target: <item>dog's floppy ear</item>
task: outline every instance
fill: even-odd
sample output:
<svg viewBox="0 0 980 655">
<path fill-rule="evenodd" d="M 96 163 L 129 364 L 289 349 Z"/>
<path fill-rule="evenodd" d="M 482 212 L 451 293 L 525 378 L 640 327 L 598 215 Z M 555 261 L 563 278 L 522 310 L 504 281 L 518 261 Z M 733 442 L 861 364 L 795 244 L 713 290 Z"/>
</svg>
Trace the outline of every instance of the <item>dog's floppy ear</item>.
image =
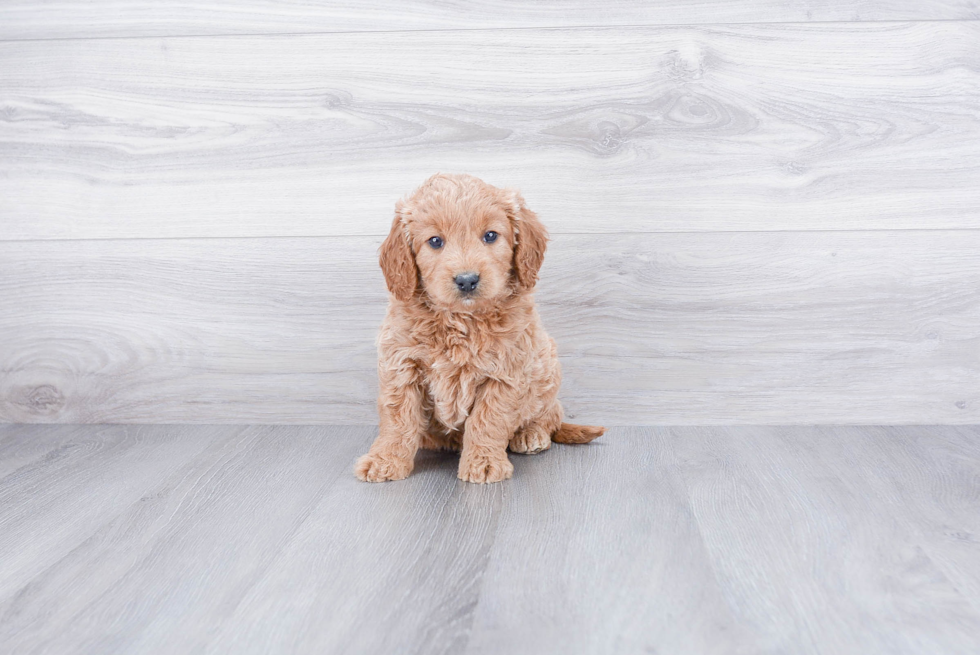
<svg viewBox="0 0 980 655">
<path fill-rule="evenodd" d="M 379 251 L 379 260 L 389 291 L 397 298 L 404 301 L 410 299 L 418 287 L 418 271 L 408 239 L 404 218 L 405 207 L 403 202 L 399 201 L 396 205 L 396 210 L 389 235 L 382 244 Z"/>
<path fill-rule="evenodd" d="M 509 194 L 509 212 L 513 221 L 515 232 L 514 267 L 519 285 L 523 290 L 529 290 L 535 286 L 544 257 L 548 238 L 547 231 L 534 212 L 526 207 L 523 198 L 518 192 L 514 191 Z"/>
</svg>

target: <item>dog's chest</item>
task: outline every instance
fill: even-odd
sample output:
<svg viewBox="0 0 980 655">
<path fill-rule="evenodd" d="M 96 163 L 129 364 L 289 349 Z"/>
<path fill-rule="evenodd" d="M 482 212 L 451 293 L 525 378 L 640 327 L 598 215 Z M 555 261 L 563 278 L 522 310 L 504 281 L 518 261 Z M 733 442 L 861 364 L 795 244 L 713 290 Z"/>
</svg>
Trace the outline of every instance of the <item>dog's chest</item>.
<svg viewBox="0 0 980 655">
<path fill-rule="evenodd" d="M 473 409 L 479 389 L 486 380 L 497 375 L 501 367 L 501 354 L 499 349 L 478 347 L 473 341 L 460 338 L 455 343 L 451 340 L 443 341 L 444 349 L 432 349 L 427 356 L 425 377 L 433 406 L 434 417 L 446 427 L 453 430 L 460 429 Z"/>
</svg>

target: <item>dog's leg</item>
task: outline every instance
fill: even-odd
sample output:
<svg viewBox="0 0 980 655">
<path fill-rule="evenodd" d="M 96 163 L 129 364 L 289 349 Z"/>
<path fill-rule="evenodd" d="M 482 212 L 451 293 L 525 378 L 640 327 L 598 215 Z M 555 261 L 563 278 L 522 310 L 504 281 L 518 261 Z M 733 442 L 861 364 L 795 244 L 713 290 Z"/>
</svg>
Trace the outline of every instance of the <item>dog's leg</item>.
<svg viewBox="0 0 980 655">
<path fill-rule="evenodd" d="M 513 472 L 513 466 L 509 460 L 506 451 L 509 440 L 516 430 L 518 395 L 515 389 L 498 381 L 492 380 L 486 382 L 478 395 L 472 412 L 465 423 L 458 477 L 465 481 L 477 483 L 495 482 L 510 478 Z"/>
<path fill-rule="evenodd" d="M 397 384 L 382 382 L 382 389 L 379 398 L 379 409 L 380 425 L 379 434 L 367 454 L 358 459 L 355 465 L 355 474 L 360 480 L 375 482 L 405 479 L 414 468 L 414 460 L 428 423 L 424 405 L 424 393 L 420 379 L 416 376 L 410 380 Z"/>
</svg>

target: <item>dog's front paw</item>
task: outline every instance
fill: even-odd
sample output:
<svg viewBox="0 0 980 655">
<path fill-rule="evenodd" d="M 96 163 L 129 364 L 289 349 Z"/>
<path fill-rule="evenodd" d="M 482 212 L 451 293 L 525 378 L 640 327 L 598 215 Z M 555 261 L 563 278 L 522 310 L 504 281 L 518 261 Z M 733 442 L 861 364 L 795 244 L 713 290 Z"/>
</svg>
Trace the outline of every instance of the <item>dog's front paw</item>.
<svg viewBox="0 0 980 655">
<path fill-rule="evenodd" d="M 461 480 L 474 483 L 492 483 L 511 478 L 513 473 L 513 466 L 505 454 L 497 457 L 489 457 L 484 455 L 476 456 L 463 456 L 460 461 L 458 476 Z"/>
<path fill-rule="evenodd" d="M 355 464 L 354 471 L 357 478 L 363 481 L 379 482 L 405 479 L 412 471 L 413 463 L 392 459 L 385 458 L 376 454 L 369 453 L 359 458 Z"/>
</svg>

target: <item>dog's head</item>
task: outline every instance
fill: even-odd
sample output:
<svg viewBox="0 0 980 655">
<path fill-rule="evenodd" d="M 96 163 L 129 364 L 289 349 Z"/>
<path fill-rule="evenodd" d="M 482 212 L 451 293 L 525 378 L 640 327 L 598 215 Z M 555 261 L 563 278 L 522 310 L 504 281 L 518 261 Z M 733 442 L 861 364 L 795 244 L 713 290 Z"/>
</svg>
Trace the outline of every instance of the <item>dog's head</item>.
<svg viewBox="0 0 980 655">
<path fill-rule="evenodd" d="M 408 198 L 398 202 L 391 230 L 380 250 L 380 262 L 388 288 L 395 297 L 405 301 L 417 294 L 425 294 L 430 304 L 452 311 L 476 311 L 489 308 L 504 297 L 530 290 L 535 285 L 546 248 L 547 233 L 535 214 L 524 206 L 523 198 L 515 191 L 496 188 L 472 176 L 437 174 L 426 181 Z"/>
</svg>

